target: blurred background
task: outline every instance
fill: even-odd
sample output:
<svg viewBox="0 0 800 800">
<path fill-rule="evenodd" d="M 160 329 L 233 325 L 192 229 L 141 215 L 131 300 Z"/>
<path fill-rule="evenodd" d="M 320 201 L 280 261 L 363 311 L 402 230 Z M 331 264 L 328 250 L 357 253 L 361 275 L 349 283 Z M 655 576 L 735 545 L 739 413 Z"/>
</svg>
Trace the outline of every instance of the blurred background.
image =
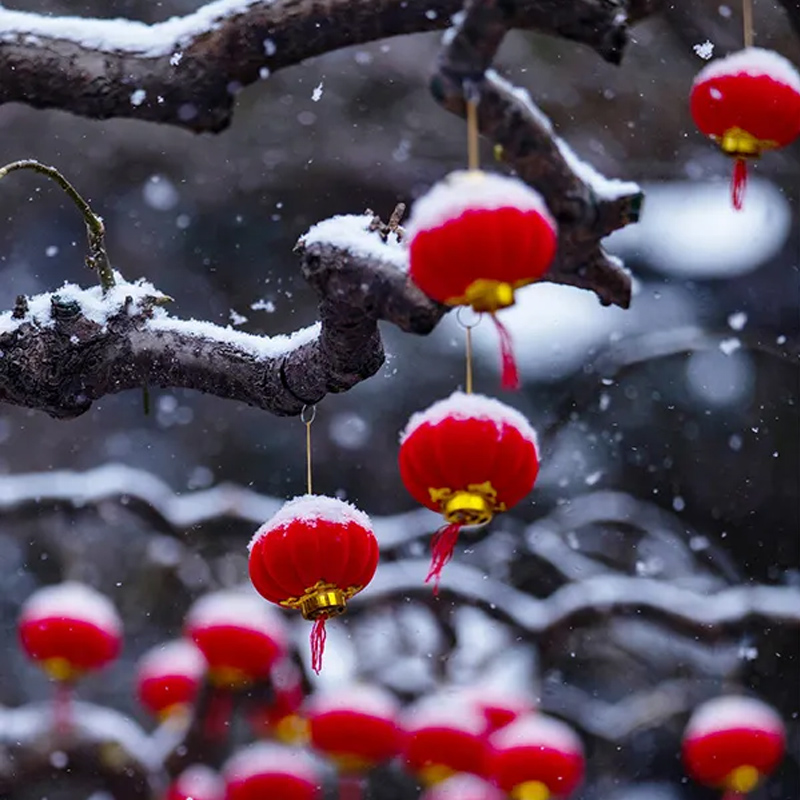
<svg viewBox="0 0 800 800">
<path fill-rule="evenodd" d="M 608 176 L 639 181 L 647 192 L 642 221 L 606 241 L 635 275 L 632 309 L 602 308 L 592 294 L 554 285 L 529 286 L 503 316 L 514 338 L 524 389 L 501 398 L 524 412 L 540 433 L 543 467 L 534 493 L 455 556 L 539 598 L 591 574 L 637 575 L 706 593 L 748 583 L 800 586 L 800 222 L 798 218 L 800 144 L 766 156 L 753 169 L 743 212 L 732 211 L 729 196 L 730 162 L 694 129 L 686 98 L 709 41 L 716 57 L 741 47 L 739 7 L 694 0 L 637 25 L 621 68 L 611 67 L 586 48 L 544 36 L 515 33 L 504 43 L 496 68 L 527 90 L 578 154 Z M 34 158 L 59 167 L 105 219 L 111 263 L 129 279 L 144 277 L 175 299 L 170 312 L 271 336 L 315 321 L 315 297 L 301 279 L 292 247 L 312 224 L 331 215 L 372 209 L 386 218 L 398 201 L 411 201 L 466 158 L 464 123 L 437 108 L 426 87 L 441 36 L 428 33 L 356 47 L 311 60 L 240 91 L 231 129 L 215 137 L 125 120 L 100 122 L 14 105 L 0 107 L 2 160 Z M 742 685 L 777 706 L 790 727 L 789 754 L 779 774 L 754 796 L 791 800 L 800 785 L 800 644 L 796 630 L 749 625 L 701 643 L 664 625 L 624 617 L 561 632 L 553 641 L 514 645 L 516 633 L 467 604 L 448 619 L 456 640 L 473 642 L 459 662 L 442 630 L 444 612 L 420 601 L 395 614 L 383 600 L 332 634 L 328 683 L 369 676 L 409 700 L 441 686 L 495 680 L 528 687 L 547 709 L 577 724 L 589 752 L 589 776 L 580 798 L 700 798 L 712 795 L 686 782 L 676 752 L 691 704 Z M 130 695 L 132 663 L 145 648 L 179 631 L 183 613 L 196 595 L 243 580 L 251 521 L 223 517 L 168 531 L 126 504 L 11 504 L 0 514 L 0 615 L 7 661 L 0 682 L 0 702 L 13 706 L 45 694 L 45 681 L 21 659 L 12 642 L 20 602 L 39 585 L 69 577 L 85 580 L 113 597 L 128 626 L 125 657 L 106 677 L 87 683 L 85 695 L 144 719 Z M 0 409 L 0 471 L 6 475 L 88 470 L 111 462 L 146 471 L 184 497 L 229 482 L 281 499 L 304 491 L 303 424 L 193 392 L 153 390 L 149 417 L 137 392 L 106 398 L 78 420 L 63 422 L 10 406 Z M 349 499 L 377 519 L 413 510 L 396 470 L 397 436 L 411 413 L 448 394 L 463 382 L 463 334 L 452 314 L 426 339 L 385 328 L 387 363 L 378 375 L 342 396 L 325 398 L 313 424 L 315 489 Z M 0 184 L 0 309 L 10 309 L 16 295 L 51 291 L 67 280 L 89 286 L 82 221 L 58 191 L 38 176 L 16 173 Z M 627 694 L 681 678 L 685 701 L 621 738 L 603 734 L 603 717 L 581 721 L 574 690 L 610 708 Z M 158 20 L 195 10 L 200 0 L 62 2 L 17 0 L 4 6 L 43 13 Z M 800 63 L 800 49 L 778 4 L 755 2 L 756 42 Z M 476 327 L 477 391 L 499 394 L 495 329 L 486 323 Z M 417 651 L 383 653 L 398 625 L 417 632 Z M 391 559 L 426 555 L 425 536 L 393 548 Z M 505 641 L 505 666 L 491 662 Z M 377 520 L 378 532 L 394 530 L 391 520 Z"/>
</svg>

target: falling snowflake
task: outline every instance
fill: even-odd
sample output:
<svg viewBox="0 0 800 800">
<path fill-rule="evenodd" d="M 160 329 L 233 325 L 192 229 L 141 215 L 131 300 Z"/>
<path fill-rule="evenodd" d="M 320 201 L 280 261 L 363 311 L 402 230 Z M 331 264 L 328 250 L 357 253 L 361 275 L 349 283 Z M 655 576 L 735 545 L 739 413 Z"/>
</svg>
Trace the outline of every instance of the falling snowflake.
<svg viewBox="0 0 800 800">
<path fill-rule="evenodd" d="M 313 102 L 317 102 L 321 99 L 323 92 L 323 84 L 321 81 L 313 90 L 311 98 Z"/>
<path fill-rule="evenodd" d="M 714 45 L 711 41 L 707 40 L 700 44 L 695 44 L 693 47 L 694 52 L 701 58 L 705 60 L 711 59 L 713 55 Z"/>
</svg>

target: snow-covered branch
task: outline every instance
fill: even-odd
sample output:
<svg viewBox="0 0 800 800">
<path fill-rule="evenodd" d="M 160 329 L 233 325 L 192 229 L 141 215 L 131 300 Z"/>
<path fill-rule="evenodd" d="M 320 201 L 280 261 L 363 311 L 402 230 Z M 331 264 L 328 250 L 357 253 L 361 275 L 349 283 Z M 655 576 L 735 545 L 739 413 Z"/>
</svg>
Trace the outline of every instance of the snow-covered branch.
<svg viewBox="0 0 800 800">
<path fill-rule="evenodd" d="M 244 402 L 279 415 L 297 415 L 304 405 L 316 403 L 328 393 L 344 391 L 378 371 L 385 358 L 377 320 L 389 320 L 407 332 L 429 333 L 444 312 L 411 284 L 403 268 L 405 253 L 397 244 L 383 243 L 379 234 L 368 230 L 373 217 L 365 215 L 331 219 L 322 228 L 322 243 L 314 227 L 301 245 L 304 276 L 320 296 L 320 323 L 287 336 L 262 337 L 201 321 L 176 319 L 162 308 L 168 299 L 147 282 L 128 283 L 121 279 L 105 294 L 99 286 L 85 290 L 68 285 L 55 292 L 30 298 L 20 297 L 14 310 L 0 314 L 0 397 L 2 401 L 42 410 L 59 419 L 79 416 L 102 396 L 147 385 L 188 388 Z"/>
<path fill-rule="evenodd" d="M 423 4 L 396 0 L 236 0 L 214 0 L 190 15 L 151 25 L 135 21 L 53 17 L 0 8 L 0 103 L 20 101 L 40 108 L 57 108 L 95 119 L 127 117 L 179 126 L 197 132 L 222 130 L 230 124 L 236 92 L 278 70 L 337 49 L 389 37 L 446 28 L 463 0 L 429 0 Z M 555 4 L 547 0 L 517 0 L 511 23 L 514 27 L 535 30 L 585 43 L 610 62 L 619 62 L 627 37 L 627 5 L 623 0 L 570 0 Z"/>
</svg>

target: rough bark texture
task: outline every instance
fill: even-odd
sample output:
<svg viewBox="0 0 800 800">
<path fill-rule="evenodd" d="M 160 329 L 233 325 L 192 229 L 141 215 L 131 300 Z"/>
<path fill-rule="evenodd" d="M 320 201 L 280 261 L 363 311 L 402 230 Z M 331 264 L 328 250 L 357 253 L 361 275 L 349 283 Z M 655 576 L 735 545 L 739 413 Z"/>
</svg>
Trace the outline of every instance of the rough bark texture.
<svg viewBox="0 0 800 800">
<path fill-rule="evenodd" d="M 90 49 L 79 41 L 40 35 L 35 14 L 29 14 L 30 25 L 14 17 L 14 33 L 2 33 L 5 18 L 0 12 L 0 103 L 20 101 L 39 108 L 57 108 L 95 119 L 126 117 L 175 125 L 197 132 L 218 132 L 230 125 L 236 91 L 261 79 L 264 70 L 275 71 L 340 48 L 405 34 L 448 28 L 452 15 L 461 9 L 462 0 L 432 0 L 423 4 L 399 0 L 272 0 L 254 3 L 241 13 L 222 19 L 219 24 L 175 48 L 175 52 L 151 58 L 126 48 L 110 25 L 105 50 Z M 553 34 L 587 44 L 610 62 L 619 63 L 627 36 L 627 1 L 618 0 L 521 0 L 508 5 L 511 26 Z M 136 89 L 146 92 L 143 102 L 134 106 L 130 97 Z M 146 48 L 146 33 L 142 35 L 142 49 Z"/>
</svg>

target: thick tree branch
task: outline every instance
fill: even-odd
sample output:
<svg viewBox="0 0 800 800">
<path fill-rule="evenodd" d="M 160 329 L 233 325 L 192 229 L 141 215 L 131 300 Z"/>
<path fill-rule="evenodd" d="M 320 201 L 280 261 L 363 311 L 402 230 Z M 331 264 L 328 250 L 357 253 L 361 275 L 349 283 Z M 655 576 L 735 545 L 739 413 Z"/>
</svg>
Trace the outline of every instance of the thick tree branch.
<svg viewBox="0 0 800 800">
<path fill-rule="evenodd" d="M 541 192 L 559 224 L 559 250 L 555 262 L 544 279 L 595 291 L 603 303 L 626 307 L 630 304 L 631 281 L 618 260 L 606 255 L 599 243 L 601 239 L 617 229 L 637 220 L 644 197 L 636 184 L 606 179 L 576 157 L 568 146 L 556 136 L 548 119 L 531 101 L 527 93 L 510 85 L 489 68 L 505 35 L 514 25 L 513 5 L 499 0 L 469 0 L 464 17 L 443 49 L 431 86 L 434 96 L 448 110 L 464 118 L 468 101 L 478 102 L 478 122 L 481 133 L 499 146 L 502 159 L 514 167 L 521 178 Z"/>
<path fill-rule="evenodd" d="M 0 9 L 0 102 L 23 102 L 39 108 L 57 108 L 95 119 L 126 117 L 171 124 L 197 132 L 219 132 L 230 124 L 236 91 L 275 71 L 340 48 L 404 34 L 443 29 L 460 9 L 463 0 L 430 0 L 424 4 L 394 0 L 215 0 L 189 16 L 149 26 L 132 21 L 45 17 L 36 14 Z M 565 37 L 588 45 L 610 62 L 619 63 L 627 36 L 627 2 L 623 0 L 518 0 L 512 7 L 509 25 Z"/>
</svg>

